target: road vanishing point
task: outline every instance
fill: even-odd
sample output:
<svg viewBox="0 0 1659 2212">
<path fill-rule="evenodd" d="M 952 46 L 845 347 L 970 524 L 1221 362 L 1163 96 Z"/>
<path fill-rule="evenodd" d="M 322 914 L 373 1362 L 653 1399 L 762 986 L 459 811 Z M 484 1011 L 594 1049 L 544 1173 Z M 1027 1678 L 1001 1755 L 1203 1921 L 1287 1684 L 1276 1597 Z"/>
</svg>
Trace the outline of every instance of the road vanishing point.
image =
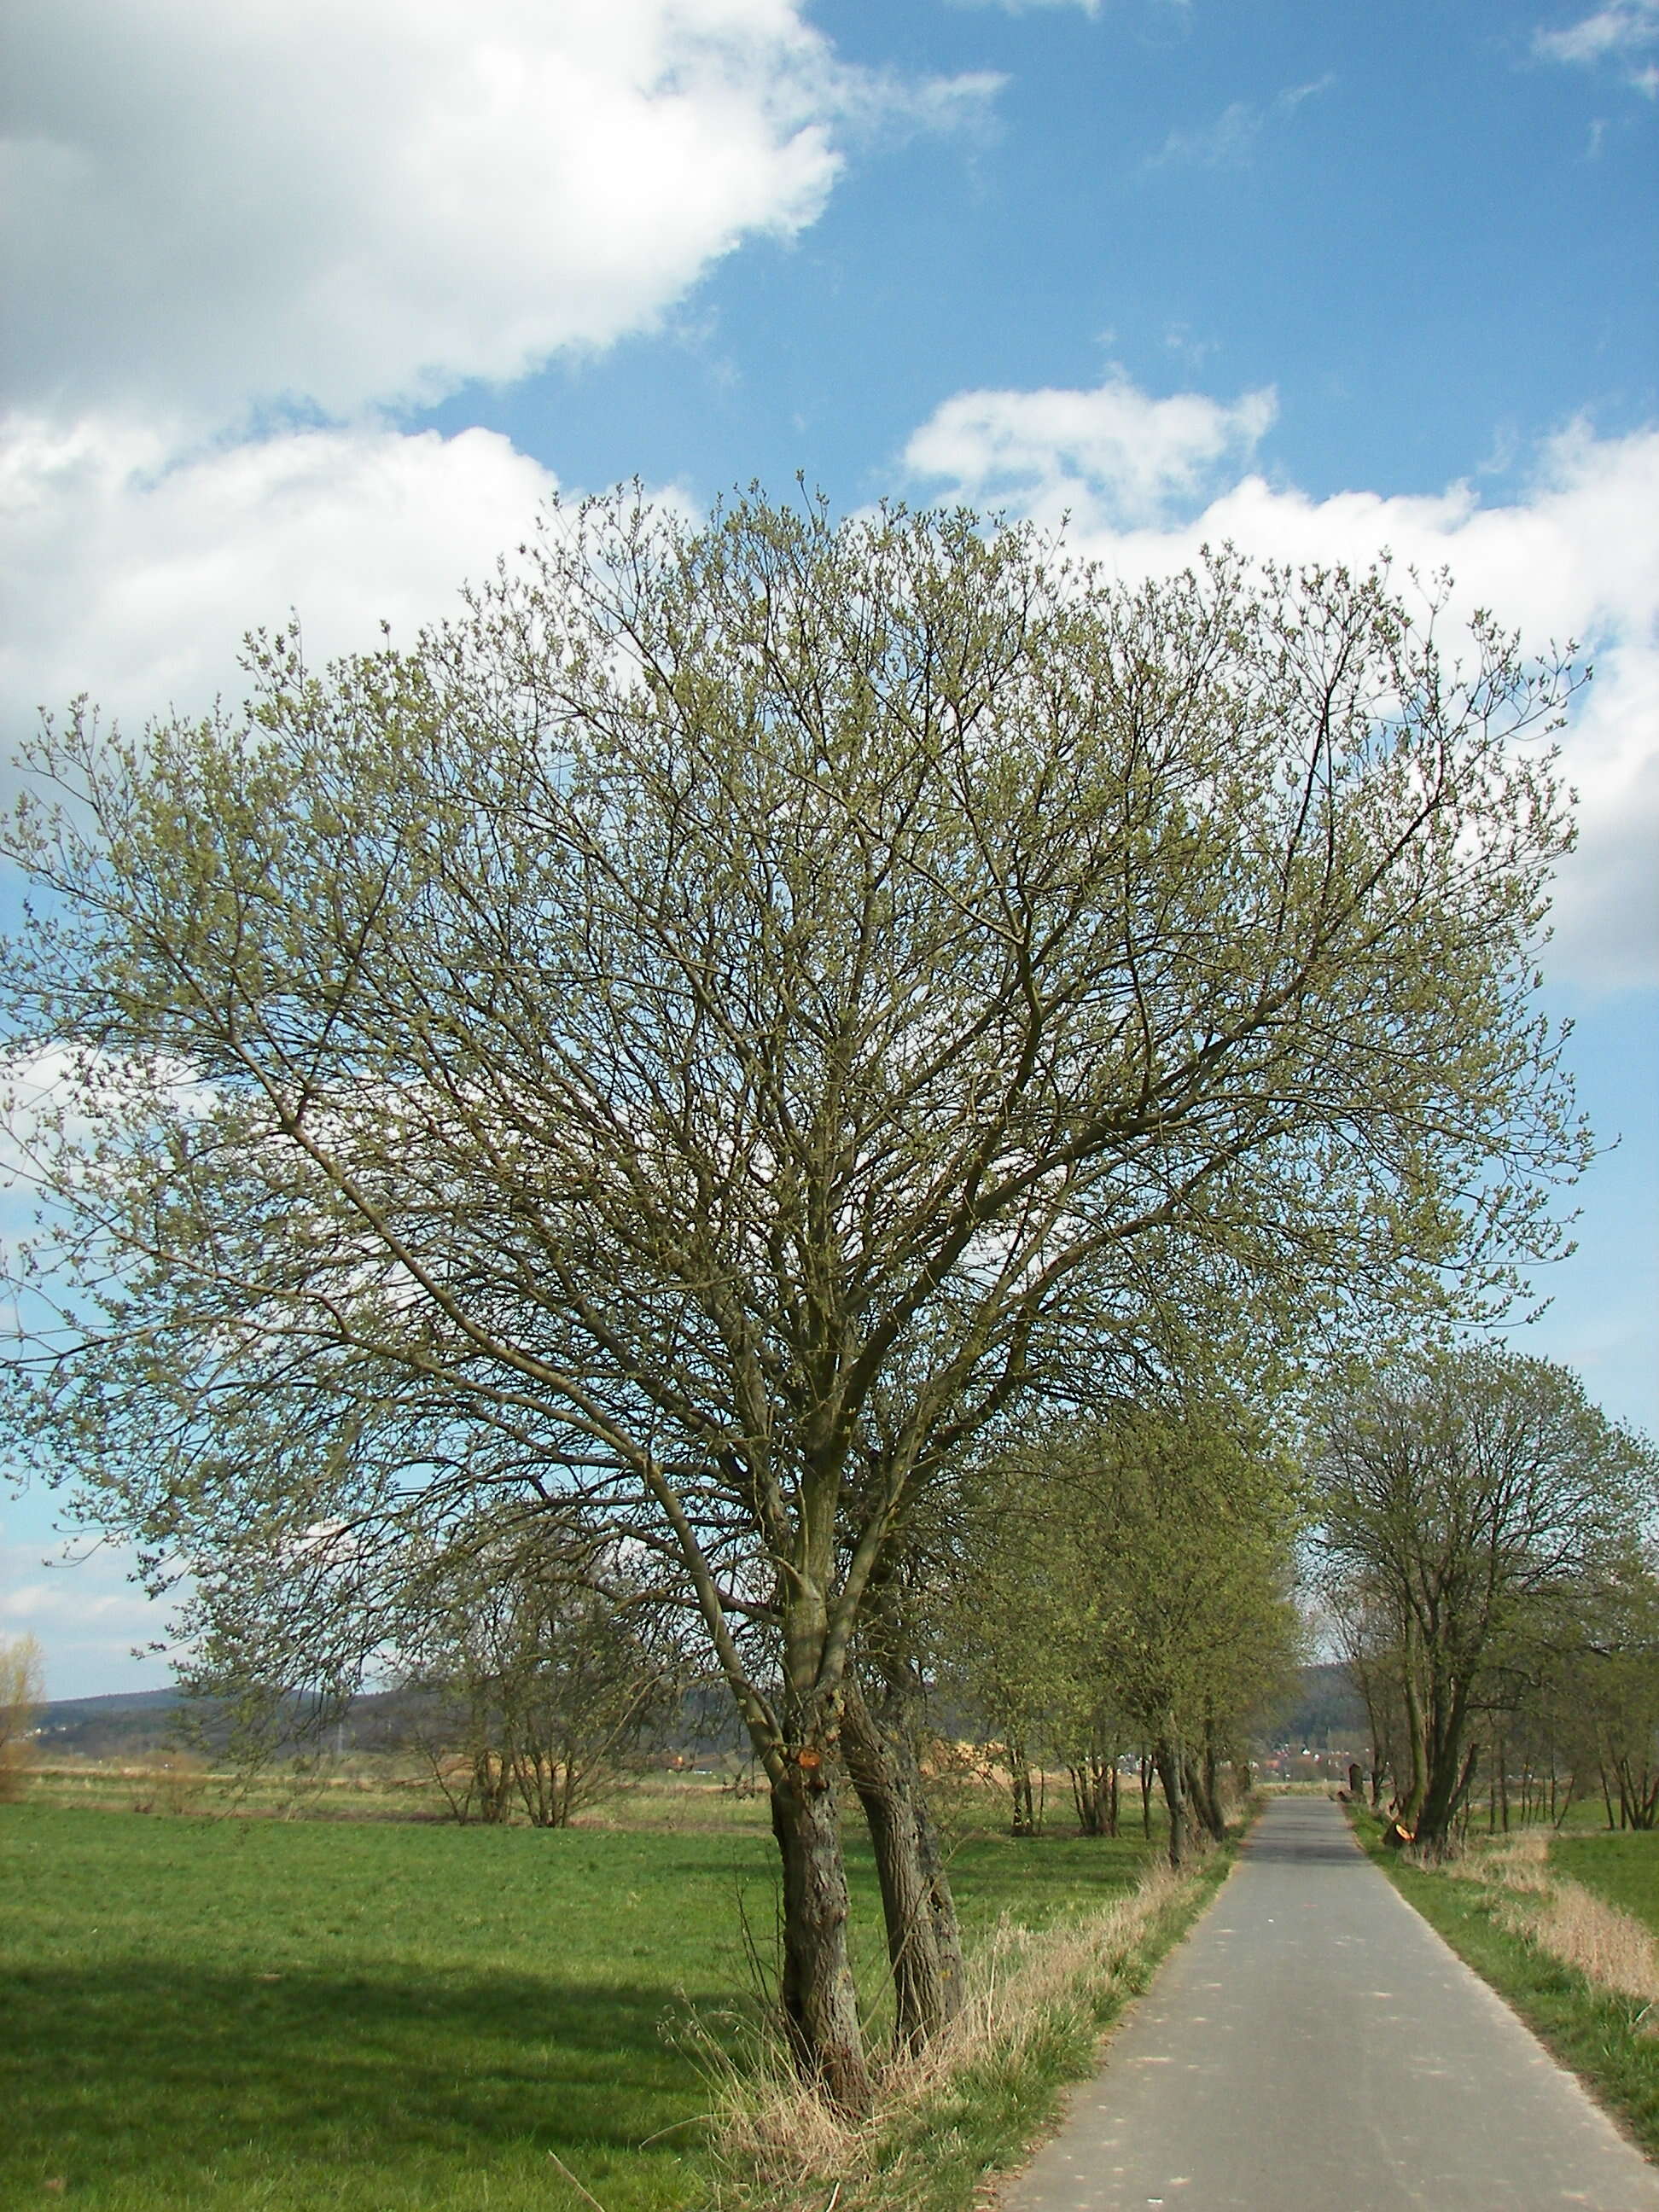
<svg viewBox="0 0 1659 2212">
<path fill-rule="evenodd" d="M 1454 1954 L 1359 1850 L 1338 1806 L 1322 1798 L 1281 1798 L 1270 1802 L 1217 1897 L 1113 2040 L 1103 2071 L 1073 2099 L 1066 2124 L 1001 2197 L 1000 2212 L 1659 2212 L 1659 2176 L 1508 2008 Z"/>
</svg>

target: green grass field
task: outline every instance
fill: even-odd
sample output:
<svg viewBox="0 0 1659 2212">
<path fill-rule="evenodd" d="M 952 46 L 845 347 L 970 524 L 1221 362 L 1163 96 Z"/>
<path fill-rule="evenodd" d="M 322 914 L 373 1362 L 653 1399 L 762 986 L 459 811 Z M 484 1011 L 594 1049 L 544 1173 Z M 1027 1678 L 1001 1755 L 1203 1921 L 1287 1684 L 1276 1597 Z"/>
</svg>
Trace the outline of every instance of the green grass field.
<svg viewBox="0 0 1659 2212">
<path fill-rule="evenodd" d="M 1659 1934 L 1659 1832 L 1603 1831 L 1559 1837 L 1551 1844 L 1551 1865 L 1644 1922 Z"/>
<path fill-rule="evenodd" d="M 702 1792 L 676 1825 L 548 1832 L 381 1822 L 153 1818 L 35 1802 L 0 1809 L 0 2204 L 72 2200 L 109 2212 L 195 2212 L 195 2208 L 574 2208 L 581 2202 L 548 2155 L 562 2160 L 611 2212 L 667 2212 L 702 2197 L 696 2125 L 704 2086 L 673 2023 L 731 2014 L 750 1990 L 742 1917 L 764 1942 L 774 1916 L 773 1856 L 761 1808 Z M 1004 1913 L 1036 1925 L 1133 1884 L 1144 1858 L 1138 1836 L 1115 1844 L 980 1833 L 961 1844 L 952 1869 L 970 1930 Z M 856 1937 L 867 1969 L 879 1955 L 873 1875 L 854 1846 Z"/>
</svg>

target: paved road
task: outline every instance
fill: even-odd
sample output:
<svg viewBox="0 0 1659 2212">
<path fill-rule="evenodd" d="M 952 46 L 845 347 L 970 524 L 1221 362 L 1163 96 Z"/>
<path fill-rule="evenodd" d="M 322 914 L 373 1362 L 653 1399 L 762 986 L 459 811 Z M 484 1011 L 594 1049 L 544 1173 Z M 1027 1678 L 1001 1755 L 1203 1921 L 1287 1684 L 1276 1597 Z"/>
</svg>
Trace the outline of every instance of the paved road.
<svg viewBox="0 0 1659 2212">
<path fill-rule="evenodd" d="M 1274 1800 L 1215 1901 L 1114 2040 L 1105 2070 L 1074 2100 L 1066 2125 L 1003 2197 L 1004 2212 L 1659 2212 L 1659 2178 L 1506 2008 L 1443 1944 L 1354 1844 L 1339 1807 L 1322 1799 Z"/>
</svg>

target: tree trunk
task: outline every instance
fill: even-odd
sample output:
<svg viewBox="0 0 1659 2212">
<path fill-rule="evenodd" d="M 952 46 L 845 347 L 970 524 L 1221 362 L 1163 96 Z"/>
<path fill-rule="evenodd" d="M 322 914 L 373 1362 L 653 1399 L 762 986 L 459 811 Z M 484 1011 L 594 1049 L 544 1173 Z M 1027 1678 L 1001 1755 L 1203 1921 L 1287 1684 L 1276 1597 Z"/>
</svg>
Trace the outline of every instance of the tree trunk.
<svg viewBox="0 0 1659 2212">
<path fill-rule="evenodd" d="M 1210 1784 L 1210 1778 L 1204 1762 L 1188 1757 L 1182 1761 L 1186 1797 L 1201 1826 L 1212 1839 L 1218 1842 L 1224 1840 L 1225 1825 Z"/>
<path fill-rule="evenodd" d="M 1206 1732 L 1203 1759 L 1203 1775 L 1206 1796 L 1214 1824 L 1212 1832 L 1218 1841 L 1224 1840 L 1226 1823 L 1219 1783 L 1219 1760 L 1213 1736 Z"/>
<path fill-rule="evenodd" d="M 956 2014 L 962 1989 L 961 1948 L 956 1914 L 913 1741 L 890 1709 L 878 1718 L 858 1683 L 849 1677 L 843 1705 L 841 1741 L 848 1767 L 866 1819 L 878 1875 L 895 1995 L 896 2043 L 906 2051 L 920 2050 Z"/>
<path fill-rule="evenodd" d="M 1408 1642 L 1405 1650 L 1402 1678 L 1407 1731 L 1411 1762 L 1411 1775 L 1407 1794 L 1398 1810 L 1398 1824 L 1409 1834 L 1415 1835 L 1426 1789 L 1426 1775 L 1422 1705 Z"/>
<path fill-rule="evenodd" d="M 1094 1751 L 1068 1768 L 1080 1832 L 1085 1837 L 1115 1837 L 1117 1831 L 1117 1801 L 1115 1762 Z"/>
<path fill-rule="evenodd" d="M 1098 1806 L 1093 1785 L 1093 1776 L 1091 1765 L 1085 1761 L 1081 1764 L 1068 1764 L 1067 1771 L 1073 1791 L 1074 1807 L 1078 1818 L 1080 1833 L 1086 1837 L 1101 1833 Z"/>
<path fill-rule="evenodd" d="M 872 2094 L 847 1947 L 848 1888 L 834 1790 L 822 1765 L 808 1768 L 795 1761 L 771 1790 L 772 1825 L 782 1861 L 783 1900 L 780 2001 L 786 2033 L 798 2068 L 836 2107 L 855 2118 L 869 2111 Z"/>
<path fill-rule="evenodd" d="M 1182 1780 L 1182 1762 L 1173 1745 L 1166 1739 L 1159 1738 L 1153 1747 L 1152 1762 L 1164 1789 L 1169 1816 L 1168 1856 L 1171 1868 L 1180 1871 L 1186 1861 L 1186 1816 Z"/>
<path fill-rule="evenodd" d="M 1427 1753 L 1425 1784 L 1415 1829 L 1415 1840 L 1419 1848 L 1432 1856 L 1441 1854 L 1474 1778 L 1480 1754 L 1478 1742 L 1460 1759 L 1466 1717 L 1465 1699 L 1461 1693 L 1453 1692 L 1449 1712 L 1436 1720 Z"/>
<path fill-rule="evenodd" d="M 1024 1744 L 1010 1743 L 1006 1747 L 1009 1767 L 1012 1810 L 1011 1832 L 1017 1837 L 1032 1837 L 1036 1834 L 1038 1823 L 1036 1799 L 1032 1786 L 1031 1769 Z"/>
</svg>

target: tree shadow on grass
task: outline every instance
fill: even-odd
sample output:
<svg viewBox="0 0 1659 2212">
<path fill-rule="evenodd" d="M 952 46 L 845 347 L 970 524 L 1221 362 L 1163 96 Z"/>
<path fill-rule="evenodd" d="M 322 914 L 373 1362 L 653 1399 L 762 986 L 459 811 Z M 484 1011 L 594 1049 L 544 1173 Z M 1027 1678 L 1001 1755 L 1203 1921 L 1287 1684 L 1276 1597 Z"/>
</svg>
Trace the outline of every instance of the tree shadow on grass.
<svg viewBox="0 0 1659 2212">
<path fill-rule="evenodd" d="M 57 1967 L 27 1970 L 10 1983 L 0 2096 L 9 2114 L 0 2169 L 33 2202 L 46 2173 L 97 2176 L 99 2194 L 172 2207 L 193 2202 L 190 2172 L 227 2174 L 239 2162 L 267 2175 L 337 2165 L 385 2170 L 379 2193 L 365 2172 L 365 2203 L 428 2201 L 398 2179 L 402 2169 L 458 2162 L 476 2177 L 505 2150 L 547 2171 L 551 2151 L 588 2176 L 636 2153 L 643 2139 L 701 2111 L 704 2089 L 688 2053 L 665 2037 L 663 1989 L 450 1972 L 364 1975 L 207 1973 L 135 1962 L 97 1972 Z M 696 2130 L 679 2126 L 659 2161 L 672 2168 Z M 657 2195 L 642 2171 L 623 2193 L 634 2203 Z M 712 2018 L 719 2000 L 691 2000 Z"/>
</svg>

